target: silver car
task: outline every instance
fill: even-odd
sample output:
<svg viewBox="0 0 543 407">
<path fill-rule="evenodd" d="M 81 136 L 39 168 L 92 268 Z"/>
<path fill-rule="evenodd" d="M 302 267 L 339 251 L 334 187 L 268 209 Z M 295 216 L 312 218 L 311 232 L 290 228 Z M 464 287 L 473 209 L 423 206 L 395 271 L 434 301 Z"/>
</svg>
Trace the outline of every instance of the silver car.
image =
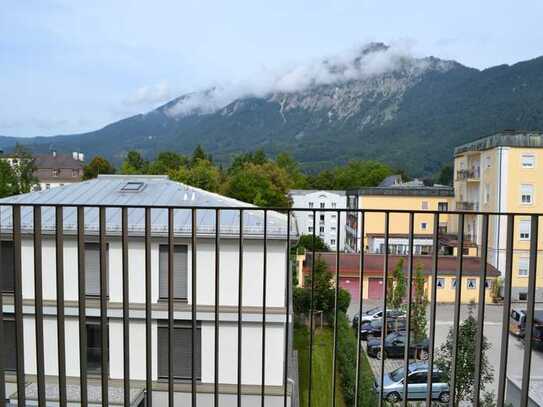
<svg viewBox="0 0 543 407">
<path fill-rule="evenodd" d="M 407 400 L 422 400 L 426 399 L 427 390 L 427 379 L 428 367 L 427 363 L 421 362 L 409 364 L 408 371 L 408 389 Z M 393 402 L 397 402 L 403 399 L 404 381 L 405 377 L 404 368 L 402 367 L 384 375 L 383 382 L 383 397 L 386 401 Z M 437 400 L 442 403 L 448 403 L 450 398 L 449 391 L 449 387 L 440 371 L 434 368 L 432 379 L 432 399 Z M 377 380 L 374 384 L 374 391 L 379 394 L 380 386 Z"/>
</svg>

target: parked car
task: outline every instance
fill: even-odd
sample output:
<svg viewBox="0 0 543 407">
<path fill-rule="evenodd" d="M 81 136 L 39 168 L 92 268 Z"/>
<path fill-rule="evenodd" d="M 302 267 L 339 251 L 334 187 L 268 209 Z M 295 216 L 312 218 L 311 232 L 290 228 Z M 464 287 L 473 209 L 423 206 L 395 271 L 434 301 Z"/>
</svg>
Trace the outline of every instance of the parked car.
<svg viewBox="0 0 543 407">
<path fill-rule="evenodd" d="M 538 351 L 542 351 L 543 353 L 543 325 L 537 324 L 539 325 L 534 325 L 532 335 L 532 349 Z M 525 338 L 522 338 L 522 340 L 525 344 Z"/>
<path fill-rule="evenodd" d="M 407 400 L 425 400 L 428 389 L 427 375 L 429 367 L 427 363 L 421 362 L 409 364 L 406 376 L 403 366 L 389 373 L 385 373 L 383 379 L 383 399 L 389 402 L 396 403 L 404 398 L 404 381 L 407 375 L 408 384 L 407 391 Z M 432 376 L 432 399 L 437 400 L 442 403 L 448 403 L 450 398 L 448 383 L 441 371 L 434 368 Z M 374 393 L 380 394 L 380 382 L 374 381 Z"/>
<path fill-rule="evenodd" d="M 518 337 L 523 338 L 525 333 L 526 319 L 527 315 L 525 310 L 511 309 L 509 328 L 510 333 Z M 543 310 L 534 310 L 534 325 L 543 325 Z"/>
<path fill-rule="evenodd" d="M 366 340 L 370 337 L 380 337 L 382 331 L 383 319 L 363 323 L 360 329 L 360 336 L 361 340 Z M 398 318 L 393 318 L 387 319 L 387 326 L 386 335 L 392 332 L 401 331 L 405 331 L 406 327 L 406 319 L 402 317 Z"/>
<path fill-rule="evenodd" d="M 358 313 L 354 315 L 352 323 L 353 328 L 357 329 L 359 325 L 359 319 L 363 325 L 364 322 L 370 322 L 382 319 L 383 315 L 382 308 L 380 307 L 375 307 L 362 313 L 362 318 L 359 318 Z M 406 314 L 404 310 L 396 309 L 388 309 L 387 312 L 387 318 L 393 318 L 403 316 L 405 317 Z"/>
<path fill-rule="evenodd" d="M 381 340 L 378 338 L 369 338 L 367 344 L 367 352 L 368 356 L 380 359 L 383 357 L 388 358 L 402 358 L 404 355 L 405 346 L 407 335 L 406 331 L 399 331 L 388 334 L 385 338 L 384 343 L 384 356 L 381 348 Z M 423 360 L 427 360 L 429 355 L 429 345 L 428 338 L 417 342 L 412 339 L 410 340 L 409 355 L 410 358 L 417 358 Z"/>
</svg>

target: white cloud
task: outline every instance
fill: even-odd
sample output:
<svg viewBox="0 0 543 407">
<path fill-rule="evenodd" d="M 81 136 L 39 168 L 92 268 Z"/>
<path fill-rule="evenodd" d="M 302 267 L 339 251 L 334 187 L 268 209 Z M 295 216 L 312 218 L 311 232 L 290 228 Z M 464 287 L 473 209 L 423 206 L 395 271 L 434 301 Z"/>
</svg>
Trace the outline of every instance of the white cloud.
<svg viewBox="0 0 543 407">
<path fill-rule="evenodd" d="M 181 99 L 172 107 L 167 110 L 168 114 L 174 117 L 183 116 L 192 113 L 204 114 L 213 112 L 225 106 L 239 98 L 250 96 L 263 97 L 276 92 L 287 93 L 301 91 L 315 86 L 339 83 L 357 79 L 365 79 L 392 71 L 406 66 L 416 69 L 424 69 L 426 63 L 414 57 L 409 43 L 404 42 L 385 47 L 379 44 L 367 44 L 327 58 L 296 66 L 285 68 L 276 72 L 269 72 L 235 84 L 216 85 L 205 91 L 192 93 Z"/>
<path fill-rule="evenodd" d="M 127 105 L 144 105 L 160 103 L 170 100 L 173 96 L 170 87 L 166 81 L 162 81 L 153 85 L 143 86 L 139 88 L 130 96 L 123 101 Z"/>
</svg>

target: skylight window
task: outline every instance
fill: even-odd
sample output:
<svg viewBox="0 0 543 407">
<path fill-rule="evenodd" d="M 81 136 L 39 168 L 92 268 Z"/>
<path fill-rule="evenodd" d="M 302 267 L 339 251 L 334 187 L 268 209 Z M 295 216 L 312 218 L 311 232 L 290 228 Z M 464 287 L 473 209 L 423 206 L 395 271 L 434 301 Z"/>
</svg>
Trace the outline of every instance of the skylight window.
<svg viewBox="0 0 543 407">
<path fill-rule="evenodd" d="M 121 188 L 121 192 L 138 192 L 142 190 L 144 186 L 144 183 L 142 182 L 128 182 Z"/>
</svg>

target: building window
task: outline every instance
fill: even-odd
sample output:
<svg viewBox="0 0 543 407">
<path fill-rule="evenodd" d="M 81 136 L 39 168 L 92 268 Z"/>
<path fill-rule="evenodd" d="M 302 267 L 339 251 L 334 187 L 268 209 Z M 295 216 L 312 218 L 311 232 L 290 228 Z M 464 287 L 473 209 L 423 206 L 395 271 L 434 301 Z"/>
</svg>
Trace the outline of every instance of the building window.
<svg viewBox="0 0 543 407">
<path fill-rule="evenodd" d="M 519 228 L 520 240 L 529 240 L 530 238 L 530 234 L 531 224 L 530 220 L 521 220 L 519 224 Z"/>
<path fill-rule="evenodd" d="M 59 171 L 60 173 L 59 169 L 53 169 L 52 172 L 52 176 L 54 177 L 58 177 L 59 175 Z"/>
<path fill-rule="evenodd" d="M 308 205 L 309 208 L 313 208 L 314 207 L 314 203 L 313 202 L 309 202 Z"/>
<path fill-rule="evenodd" d="M 187 255 L 188 249 L 186 245 L 174 245 L 173 258 L 173 285 L 174 299 L 179 300 L 186 300 L 188 291 L 188 259 Z M 159 250 L 159 297 L 162 299 L 167 299 L 169 290 L 168 287 L 168 256 L 169 254 L 168 245 L 160 245 Z"/>
<path fill-rule="evenodd" d="M 331 231 L 336 231 L 336 227 L 334 226 L 332 226 L 330 227 Z"/>
<path fill-rule="evenodd" d="M 48 183 L 46 184 L 45 185 L 45 189 L 48 189 L 46 190 L 50 189 L 51 185 Z"/>
<path fill-rule="evenodd" d="M 485 282 L 485 288 L 487 289 L 491 289 L 492 287 L 492 280 L 488 279 L 486 279 Z"/>
<path fill-rule="evenodd" d="M 445 282 L 444 278 L 437 278 L 436 281 L 436 287 L 439 289 L 441 289 L 445 287 Z"/>
<path fill-rule="evenodd" d="M 451 281 L 451 288 L 456 289 L 457 283 L 456 277 L 455 279 L 454 277 Z"/>
<path fill-rule="evenodd" d="M 518 300 L 521 301 L 527 301 L 527 292 L 519 292 L 518 295 Z"/>
<path fill-rule="evenodd" d="M 87 317 L 86 325 L 87 347 L 87 368 L 89 373 L 94 374 L 100 374 L 101 370 L 101 333 L 100 318 L 91 318 Z M 107 345 L 105 350 L 109 361 L 109 350 Z M 110 341 L 106 341 L 107 344 Z"/>
<path fill-rule="evenodd" d="M 320 203 L 320 208 L 323 209 L 325 208 L 325 203 L 323 202 Z"/>
<path fill-rule="evenodd" d="M 99 243 L 85 243 L 85 287 L 87 296 L 100 296 L 100 247 Z M 105 255 L 106 259 L 106 277 L 108 274 L 108 265 L 109 265 L 107 245 L 106 246 L 106 251 Z"/>
<path fill-rule="evenodd" d="M 518 272 L 518 276 L 521 277 L 527 277 L 529 274 L 529 257 L 523 256 L 519 258 Z"/>
<path fill-rule="evenodd" d="M 429 206 L 428 205 L 428 201 L 422 201 L 421 205 L 421 209 L 426 210 L 427 210 Z"/>
<path fill-rule="evenodd" d="M 173 367 L 173 374 L 175 379 L 188 379 L 192 377 L 192 327 L 188 326 L 178 325 L 173 328 L 173 340 L 171 357 L 175 360 Z M 158 354 L 158 374 L 159 378 L 169 378 L 168 365 L 169 360 L 168 355 L 168 341 L 169 335 L 167 321 L 159 321 L 157 342 Z M 196 379 L 201 379 L 201 328 L 197 327 L 195 334 L 195 373 Z"/>
<path fill-rule="evenodd" d="M 313 227 L 311 226 L 308 227 L 308 232 L 311 232 L 309 233 L 313 232 Z"/>
<path fill-rule="evenodd" d="M 336 202 L 332 202 L 331 205 L 332 208 L 336 208 L 337 204 L 336 206 Z"/>
<path fill-rule="evenodd" d="M 421 229 L 423 230 L 427 230 L 427 222 L 421 222 Z"/>
<path fill-rule="evenodd" d="M 448 210 L 448 203 L 446 202 L 439 202 L 438 205 L 438 211 L 445 212 L 449 211 Z"/>
<path fill-rule="evenodd" d="M 336 219 L 337 218 L 336 214 L 331 214 L 331 218 Z"/>
<path fill-rule="evenodd" d="M 336 243 L 335 239 L 331 239 L 330 242 L 330 243 L 333 247 Z"/>
<path fill-rule="evenodd" d="M 13 315 L 4 313 L 3 317 L 4 339 L 3 347 L 4 353 L 4 369 L 7 371 L 16 371 L 16 324 Z"/>
<path fill-rule="evenodd" d="M 325 215 L 323 214 L 321 214 L 319 219 L 321 224 L 324 224 L 325 222 Z"/>
<path fill-rule="evenodd" d="M 324 226 L 320 226 L 319 231 L 320 233 L 324 233 L 325 231 L 325 230 Z"/>
<path fill-rule="evenodd" d="M 475 289 L 477 285 L 477 280 L 475 279 L 469 278 L 471 279 L 467 279 L 467 288 L 470 289 Z"/>
<path fill-rule="evenodd" d="M 74 177 L 74 178 L 79 176 L 79 170 L 77 169 L 72 169 L 72 177 Z"/>
<path fill-rule="evenodd" d="M 534 198 L 533 200 L 534 189 L 533 185 L 529 184 L 522 184 L 521 187 L 521 203 L 526 205 L 533 204 Z"/>
<path fill-rule="evenodd" d="M 522 164 L 522 168 L 525 168 L 530 169 L 535 167 L 535 155 L 533 154 L 523 154 L 521 158 Z"/>
<path fill-rule="evenodd" d="M 1 292 L 6 292 L 10 293 L 14 292 L 14 245 L 12 241 L 0 241 L 0 256 L 1 256 L 0 260 L 1 264 L 0 271 L 0 284 Z"/>
<path fill-rule="evenodd" d="M 486 163 L 486 167 L 489 168 L 491 167 L 491 156 L 486 156 L 485 159 Z"/>
</svg>

